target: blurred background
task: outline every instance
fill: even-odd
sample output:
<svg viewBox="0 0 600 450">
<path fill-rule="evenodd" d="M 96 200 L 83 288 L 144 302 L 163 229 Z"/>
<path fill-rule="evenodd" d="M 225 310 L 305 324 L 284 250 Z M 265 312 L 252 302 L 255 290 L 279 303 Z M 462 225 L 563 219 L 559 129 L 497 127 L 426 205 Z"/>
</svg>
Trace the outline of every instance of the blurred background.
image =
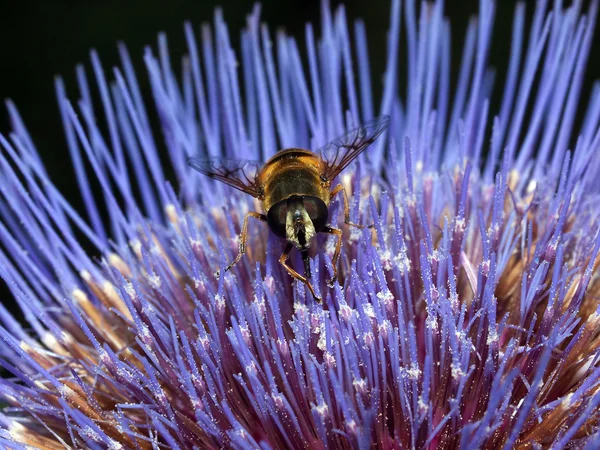
<svg viewBox="0 0 600 450">
<path fill-rule="evenodd" d="M 79 210 L 83 210 L 74 179 L 54 94 L 54 78 L 58 73 L 64 78 L 69 93 L 76 99 L 77 89 L 74 66 L 82 61 L 90 76 L 89 50 L 94 47 L 99 54 L 106 72 L 110 76 L 110 68 L 118 63 L 117 40 L 126 43 L 133 60 L 148 106 L 152 100 L 142 58 L 145 45 L 156 47 L 156 33 L 163 31 L 167 33 L 173 64 L 177 69 L 181 57 L 186 51 L 182 23 L 188 19 L 195 25 L 212 20 L 215 6 L 221 6 L 228 24 L 232 41 L 239 48 L 239 30 L 244 27 L 247 14 L 252 10 L 255 0 L 92 0 L 83 1 L 51 0 L 21 0 L 3 3 L 0 7 L 0 99 L 11 98 L 16 104 L 46 165 L 51 177 L 66 196 Z M 362 17 L 366 23 L 373 79 L 379 79 L 385 67 L 385 35 L 389 22 L 390 1 L 381 0 L 349 0 L 344 2 L 349 21 Z M 262 18 L 269 26 L 272 34 L 281 27 L 303 44 L 304 27 L 307 22 L 320 23 L 320 1 L 284 2 L 277 0 L 263 0 L 262 5 Z M 498 69 L 491 110 L 497 112 L 509 51 L 514 1 L 498 0 L 491 58 L 492 65 Z M 454 0 L 446 2 L 446 14 L 450 19 L 452 30 L 452 63 L 456 74 L 465 31 L 469 17 L 477 13 L 478 0 Z M 594 78 L 600 78 L 600 45 L 597 30 L 591 55 L 582 99 L 586 99 Z M 0 132 L 6 133 L 10 131 L 6 111 L 2 106 L 0 110 Z M 5 304 L 13 304 L 10 295 L 0 280 L 0 300 Z M 527 11 L 531 20 L 532 5 Z M 399 72 L 404 75 L 406 71 L 402 66 Z M 334 7 L 341 2 L 331 1 Z"/>
</svg>

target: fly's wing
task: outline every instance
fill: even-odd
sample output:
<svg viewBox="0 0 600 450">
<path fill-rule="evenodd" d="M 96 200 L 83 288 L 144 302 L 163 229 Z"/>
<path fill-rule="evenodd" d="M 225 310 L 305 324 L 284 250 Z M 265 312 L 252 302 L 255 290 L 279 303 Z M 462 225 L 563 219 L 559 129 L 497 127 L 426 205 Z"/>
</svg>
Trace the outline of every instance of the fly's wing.
<svg viewBox="0 0 600 450">
<path fill-rule="evenodd" d="M 255 197 L 260 197 L 262 194 L 262 190 L 257 180 L 261 165 L 260 163 L 252 161 L 221 158 L 213 159 L 203 159 L 191 157 L 186 160 L 191 167 L 209 177 L 220 181 Z"/>
<path fill-rule="evenodd" d="M 316 152 L 324 163 L 325 169 L 322 175 L 325 180 L 332 180 L 378 137 L 387 129 L 390 120 L 389 116 L 380 116 L 358 127 L 335 139 L 320 149 Z"/>
</svg>

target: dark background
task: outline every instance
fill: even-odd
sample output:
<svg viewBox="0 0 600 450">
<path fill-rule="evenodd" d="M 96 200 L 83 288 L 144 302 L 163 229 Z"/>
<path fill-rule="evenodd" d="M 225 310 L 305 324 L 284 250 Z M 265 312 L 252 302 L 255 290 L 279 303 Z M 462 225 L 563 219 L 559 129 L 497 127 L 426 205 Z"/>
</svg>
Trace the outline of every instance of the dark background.
<svg viewBox="0 0 600 450">
<path fill-rule="evenodd" d="M 144 45 L 156 46 L 156 36 L 159 31 L 167 32 L 170 51 L 175 68 L 186 50 L 182 23 L 188 19 L 195 25 L 212 20 L 215 6 L 222 6 L 233 44 L 239 47 L 239 30 L 245 26 L 246 15 L 252 10 L 254 0 L 180 0 L 176 1 L 154 0 L 24 0 L 13 0 L 0 7 L 0 99 L 10 98 L 16 103 L 53 180 L 81 212 L 82 206 L 72 174 L 72 166 L 68 156 L 55 98 L 53 81 L 56 74 L 62 75 L 73 98 L 77 92 L 74 71 L 75 64 L 83 61 L 90 76 L 89 49 L 97 49 L 107 75 L 112 66 L 118 64 L 117 41 L 125 42 L 133 59 L 147 105 L 152 105 L 142 58 Z M 390 1 L 381 0 L 349 0 L 344 2 L 350 23 L 358 17 L 365 19 L 368 34 L 373 76 L 380 77 L 384 70 L 385 34 L 389 24 Z M 305 22 L 319 23 L 320 1 L 312 0 L 300 2 L 265 0 L 262 4 L 262 18 L 274 33 L 278 27 L 283 27 L 303 44 Z M 498 70 L 491 110 L 497 112 L 509 50 L 514 1 L 498 0 L 491 58 L 491 62 Z M 455 72 L 459 62 L 463 39 L 469 16 L 477 14 L 478 0 L 447 0 L 445 13 L 450 19 L 452 30 L 452 61 Z M 593 78 L 600 78 L 600 64 L 596 55 L 600 55 L 597 30 L 595 44 L 590 58 L 583 106 Z M 0 107 L 0 133 L 10 132 L 5 109 Z M 0 302 L 11 303 L 10 296 L 0 282 Z M 399 73 L 403 74 L 407 71 L 402 66 Z M 527 17 L 531 18 L 532 2 Z M 406 60 L 402 53 L 400 63 Z M 332 1 L 333 7 L 340 2 Z"/>
</svg>

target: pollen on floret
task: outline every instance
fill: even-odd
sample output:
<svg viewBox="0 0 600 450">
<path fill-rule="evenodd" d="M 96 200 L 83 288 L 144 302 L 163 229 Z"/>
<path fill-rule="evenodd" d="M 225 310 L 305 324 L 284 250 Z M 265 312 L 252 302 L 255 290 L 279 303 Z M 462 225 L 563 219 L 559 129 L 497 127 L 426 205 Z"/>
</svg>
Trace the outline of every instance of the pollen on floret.
<svg viewBox="0 0 600 450">
<path fill-rule="evenodd" d="M 348 243 L 350 244 L 358 242 L 360 239 L 362 234 L 361 230 L 355 227 L 350 227 L 350 231 L 348 239 Z"/>
<path fill-rule="evenodd" d="M 152 274 L 147 277 L 149 285 L 154 289 L 160 289 L 162 282 L 160 277 L 156 274 Z"/>
<path fill-rule="evenodd" d="M 131 299 L 135 299 L 137 296 L 137 292 L 133 284 L 134 283 L 128 282 L 123 284 L 123 288 L 127 294 L 128 294 Z"/>
<path fill-rule="evenodd" d="M 466 229 L 466 220 L 463 218 L 459 218 L 455 220 L 454 229 L 455 232 L 458 233 L 464 233 L 464 232 Z"/>
<path fill-rule="evenodd" d="M 275 405 L 278 409 L 283 409 L 285 408 L 284 397 L 281 393 L 277 393 L 275 392 L 271 394 L 271 396 Z"/>
<path fill-rule="evenodd" d="M 488 333 L 488 334 L 486 342 L 487 345 L 490 346 L 498 342 L 499 340 L 499 336 L 496 330 L 494 329 L 490 329 Z"/>
<path fill-rule="evenodd" d="M 320 331 L 318 340 L 317 341 L 317 348 L 322 351 L 326 351 L 327 349 L 327 343 L 325 327 L 323 327 Z"/>
<path fill-rule="evenodd" d="M 375 339 L 373 333 L 370 331 L 363 333 L 363 339 L 365 347 L 369 347 L 374 343 Z"/>
<path fill-rule="evenodd" d="M 221 311 L 225 309 L 226 305 L 226 301 L 224 297 L 218 294 L 216 294 L 214 298 L 214 303 L 216 306 L 217 310 Z"/>
<path fill-rule="evenodd" d="M 264 318 L 266 313 L 266 305 L 264 295 L 261 295 L 260 299 L 255 293 L 252 303 L 255 309 L 258 313 L 261 318 Z"/>
<path fill-rule="evenodd" d="M 367 303 L 363 305 L 363 309 L 366 316 L 372 319 L 374 319 L 376 316 L 373 307 L 371 303 Z"/>
<path fill-rule="evenodd" d="M 386 319 L 379 325 L 378 326 L 378 332 L 382 337 L 386 338 L 391 330 L 393 328 L 391 323 L 390 320 Z"/>
<path fill-rule="evenodd" d="M 309 315 L 309 313 L 308 306 L 304 303 L 298 301 L 294 303 L 294 310 L 295 316 L 296 316 L 301 319 L 308 319 Z"/>
<path fill-rule="evenodd" d="M 459 380 L 463 377 L 465 376 L 465 372 L 463 371 L 461 366 L 457 363 L 452 362 L 451 367 L 451 374 L 453 379 L 455 380 Z"/>
<path fill-rule="evenodd" d="M 257 364 L 253 361 L 252 361 L 247 365 L 246 364 L 245 369 L 246 373 L 250 376 L 254 376 L 257 375 L 258 371 L 256 365 Z"/>
<path fill-rule="evenodd" d="M 356 421 L 351 419 L 345 423 L 345 427 L 347 432 L 355 435 L 358 433 L 359 429 L 358 425 L 357 425 Z"/>
<path fill-rule="evenodd" d="M 361 394 L 365 394 L 368 392 L 367 385 L 367 380 L 363 378 L 354 378 L 352 384 L 356 391 Z"/>
<path fill-rule="evenodd" d="M 481 262 L 481 268 L 482 274 L 483 276 L 487 276 L 489 274 L 490 268 L 491 263 L 489 259 L 487 259 Z"/>
<path fill-rule="evenodd" d="M 249 328 L 247 324 L 242 325 L 244 326 L 240 326 L 240 332 L 244 341 L 249 346 L 252 340 L 252 336 Z"/>
<path fill-rule="evenodd" d="M 267 275 L 264 280 L 264 284 L 269 293 L 273 294 L 275 292 L 276 286 L 273 276 L 269 275 Z"/>
<path fill-rule="evenodd" d="M 409 379 L 418 380 L 421 374 L 421 370 L 420 370 L 418 365 L 414 363 L 412 363 L 409 369 L 404 369 L 404 372 Z"/>
<path fill-rule="evenodd" d="M 395 298 L 392 292 L 388 289 L 384 290 L 386 291 L 381 291 L 376 294 L 378 299 L 386 306 L 386 309 L 391 310 L 394 306 L 394 300 Z"/>
<path fill-rule="evenodd" d="M 386 272 L 392 269 L 392 259 L 390 250 L 386 249 L 385 251 L 381 250 L 377 252 L 383 268 Z"/>
<path fill-rule="evenodd" d="M 277 348 L 280 354 L 284 356 L 290 355 L 289 354 L 289 347 L 287 343 L 287 341 L 281 339 L 277 339 L 276 344 L 277 342 Z"/>
<path fill-rule="evenodd" d="M 429 312 L 426 320 L 426 324 L 427 328 L 433 332 L 437 331 L 439 326 L 438 321 L 435 315 L 430 313 Z"/>
<path fill-rule="evenodd" d="M 338 312 L 339 316 L 346 322 L 349 322 L 354 314 L 355 310 L 354 310 L 344 303 L 340 305 Z"/>
<path fill-rule="evenodd" d="M 323 354 L 323 359 L 325 363 L 329 369 L 336 367 L 336 360 L 333 354 L 329 352 L 325 351 L 324 356 Z"/>
<path fill-rule="evenodd" d="M 321 417 L 325 417 L 329 415 L 329 406 L 323 401 L 322 401 L 317 405 L 313 406 L 313 408 Z"/>
<path fill-rule="evenodd" d="M 394 264 L 398 269 L 401 275 L 405 275 L 406 273 L 410 273 L 411 269 L 411 263 L 410 259 L 407 254 L 405 245 L 403 246 L 398 254 L 393 259 Z"/>
</svg>

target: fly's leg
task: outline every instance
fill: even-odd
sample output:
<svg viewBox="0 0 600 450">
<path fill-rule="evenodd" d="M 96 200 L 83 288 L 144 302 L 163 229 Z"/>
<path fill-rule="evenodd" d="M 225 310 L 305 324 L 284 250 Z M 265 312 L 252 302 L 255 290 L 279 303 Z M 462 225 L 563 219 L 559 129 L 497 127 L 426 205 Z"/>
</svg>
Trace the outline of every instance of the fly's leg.
<svg viewBox="0 0 600 450">
<path fill-rule="evenodd" d="M 279 259 L 279 263 L 284 267 L 289 274 L 291 276 L 297 280 L 304 283 L 308 288 L 317 302 L 321 303 L 322 302 L 321 298 L 317 296 L 312 285 L 307 278 L 301 275 L 287 264 L 287 262 L 290 253 L 293 247 L 292 243 L 287 243 L 284 251 Z M 304 261 L 305 269 L 309 263 L 308 258 L 308 253 L 302 252 L 302 256 Z M 310 266 L 306 275 L 310 277 Z"/>
<path fill-rule="evenodd" d="M 236 264 L 240 261 L 241 257 L 245 254 L 246 250 L 247 231 L 249 218 L 253 217 L 252 218 L 267 222 L 267 218 L 265 215 L 254 212 L 248 212 L 245 217 L 244 220 L 240 237 L 239 252 L 235 258 L 224 270 L 225 272 L 229 270 Z M 217 271 L 215 274 L 216 277 L 219 277 L 221 271 Z"/>
<path fill-rule="evenodd" d="M 361 229 L 365 228 L 365 225 L 356 224 L 350 221 L 350 215 L 349 202 L 347 194 L 342 184 L 340 183 L 334 187 L 330 194 L 330 202 L 338 193 L 342 192 L 343 196 L 343 202 L 345 223 L 351 226 Z M 369 228 L 373 228 L 375 224 L 371 224 L 366 227 Z"/>
<path fill-rule="evenodd" d="M 335 249 L 332 261 L 333 273 L 332 277 L 328 283 L 329 287 L 333 287 L 334 284 L 337 279 L 337 266 L 341 252 L 342 236 L 343 233 L 342 230 L 328 226 L 326 226 L 321 232 L 332 234 L 337 236 L 337 240 Z"/>
<path fill-rule="evenodd" d="M 304 264 L 305 272 L 305 277 L 308 279 L 312 278 L 311 274 L 310 259 L 308 252 L 308 250 L 302 250 L 301 253 L 302 259 Z"/>
</svg>

